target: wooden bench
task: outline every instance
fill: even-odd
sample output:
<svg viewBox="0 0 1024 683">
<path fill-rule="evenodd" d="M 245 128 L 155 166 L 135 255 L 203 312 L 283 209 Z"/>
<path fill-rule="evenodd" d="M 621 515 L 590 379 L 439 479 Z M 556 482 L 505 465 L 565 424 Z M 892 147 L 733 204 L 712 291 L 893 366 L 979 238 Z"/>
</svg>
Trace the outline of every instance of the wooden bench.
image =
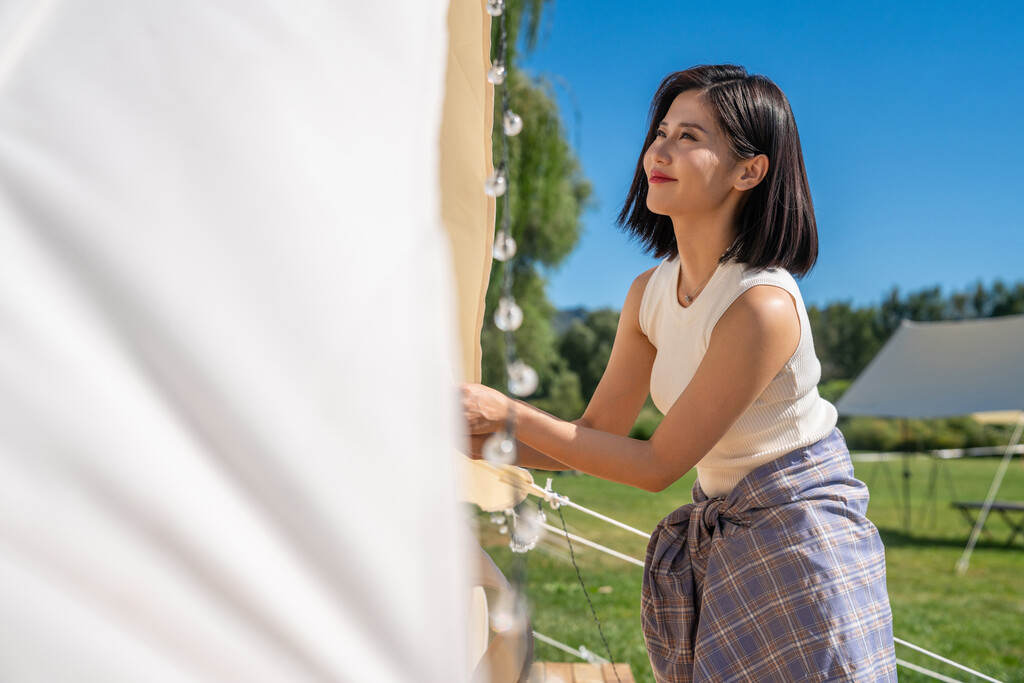
<svg viewBox="0 0 1024 683">
<path fill-rule="evenodd" d="M 566 663 L 544 663 L 534 662 L 528 679 L 529 683 L 618 683 L 636 683 L 630 668 L 627 663 L 615 663 L 613 672 L 612 664 Z"/>
<path fill-rule="evenodd" d="M 993 501 L 990 510 L 998 512 L 1011 529 L 1011 533 L 1007 541 L 1006 545 L 1010 546 L 1015 538 L 1019 533 L 1024 539 L 1024 503 L 1016 502 L 1007 502 Z M 959 501 L 951 503 L 952 507 L 960 510 L 972 527 L 976 524 L 976 518 L 970 511 L 975 510 L 980 510 L 984 508 L 984 502 L 972 501 Z M 991 539 L 991 534 L 983 527 L 982 531 Z M 1012 515 L 1018 515 L 1015 520 Z"/>
</svg>

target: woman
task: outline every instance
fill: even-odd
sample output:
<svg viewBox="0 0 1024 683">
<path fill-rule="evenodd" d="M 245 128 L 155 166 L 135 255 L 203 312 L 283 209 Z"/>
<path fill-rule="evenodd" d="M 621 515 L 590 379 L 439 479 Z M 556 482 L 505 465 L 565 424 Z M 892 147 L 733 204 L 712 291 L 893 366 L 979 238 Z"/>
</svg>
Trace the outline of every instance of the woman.
<svg viewBox="0 0 1024 683">
<path fill-rule="evenodd" d="M 882 542 L 866 516 L 867 487 L 855 478 L 844 438 L 836 427 L 836 409 L 817 395 L 820 372 L 805 308 L 793 275 L 807 274 L 817 257 L 816 225 L 795 122 L 787 99 L 773 82 L 734 66 L 697 66 L 665 77 L 654 98 L 646 141 L 619 221 L 662 262 L 635 279 L 625 300 L 608 366 L 583 417 L 569 424 L 518 400 L 514 406 L 519 465 L 544 469 L 571 469 L 652 491 L 661 491 L 696 466 L 693 501 L 664 518 L 653 534 L 647 550 L 642 592 L 642 622 L 650 659 L 658 681 L 896 681 L 895 660 Z M 474 453 L 489 433 L 502 429 L 512 400 L 481 385 L 462 385 L 463 401 Z M 648 441 L 627 438 L 648 392 L 665 417 Z"/>
</svg>

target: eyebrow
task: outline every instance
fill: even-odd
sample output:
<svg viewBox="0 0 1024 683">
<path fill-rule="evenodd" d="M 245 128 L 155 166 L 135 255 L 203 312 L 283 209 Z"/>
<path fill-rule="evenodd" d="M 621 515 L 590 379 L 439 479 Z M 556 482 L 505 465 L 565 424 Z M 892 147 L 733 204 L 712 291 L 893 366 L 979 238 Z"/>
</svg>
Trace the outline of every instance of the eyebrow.
<svg viewBox="0 0 1024 683">
<path fill-rule="evenodd" d="M 708 134 L 706 130 L 703 127 L 696 123 L 688 122 L 683 122 L 678 124 L 678 127 L 682 128 L 685 127 L 695 128 L 706 134 Z M 659 126 L 667 125 L 666 121 L 662 120 L 658 125 Z"/>
</svg>

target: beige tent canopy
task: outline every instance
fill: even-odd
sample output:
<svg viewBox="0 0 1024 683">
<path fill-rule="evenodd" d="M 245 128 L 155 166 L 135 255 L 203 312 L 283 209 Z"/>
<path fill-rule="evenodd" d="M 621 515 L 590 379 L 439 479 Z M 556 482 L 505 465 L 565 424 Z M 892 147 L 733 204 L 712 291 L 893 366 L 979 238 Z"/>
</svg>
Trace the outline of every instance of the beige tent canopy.
<svg viewBox="0 0 1024 683">
<path fill-rule="evenodd" d="M 966 549 L 957 566 L 961 573 L 966 571 L 971 553 L 990 510 L 1024 425 L 1024 315 L 975 320 L 930 322 L 905 321 L 836 404 L 840 414 L 914 418 L 974 415 L 988 422 L 1016 422 L 1017 427 L 1008 445 Z"/>
<path fill-rule="evenodd" d="M 1024 410 L 1024 315 L 977 320 L 926 322 L 905 321 L 836 404 L 840 414 L 894 417 L 932 417 L 959 416 L 983 412 Z"/>
</svg>

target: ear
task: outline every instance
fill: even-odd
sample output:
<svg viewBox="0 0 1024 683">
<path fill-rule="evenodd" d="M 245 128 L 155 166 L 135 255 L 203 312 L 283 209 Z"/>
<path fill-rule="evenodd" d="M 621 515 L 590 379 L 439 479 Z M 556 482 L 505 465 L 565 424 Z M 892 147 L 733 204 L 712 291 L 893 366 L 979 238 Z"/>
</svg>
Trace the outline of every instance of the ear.
<svg viewBox="0 0 1024 683">
<path fill-rule="evenodd" d="M 743 191 L 749 190 L 757 186 L 765 177 L 768 171 L 769 163 L 767 156 L 763 154 L 758 154 L 751 158 L 739 162 L 738 175 L 733 187 L 737 189 Z"/>
</svg>

